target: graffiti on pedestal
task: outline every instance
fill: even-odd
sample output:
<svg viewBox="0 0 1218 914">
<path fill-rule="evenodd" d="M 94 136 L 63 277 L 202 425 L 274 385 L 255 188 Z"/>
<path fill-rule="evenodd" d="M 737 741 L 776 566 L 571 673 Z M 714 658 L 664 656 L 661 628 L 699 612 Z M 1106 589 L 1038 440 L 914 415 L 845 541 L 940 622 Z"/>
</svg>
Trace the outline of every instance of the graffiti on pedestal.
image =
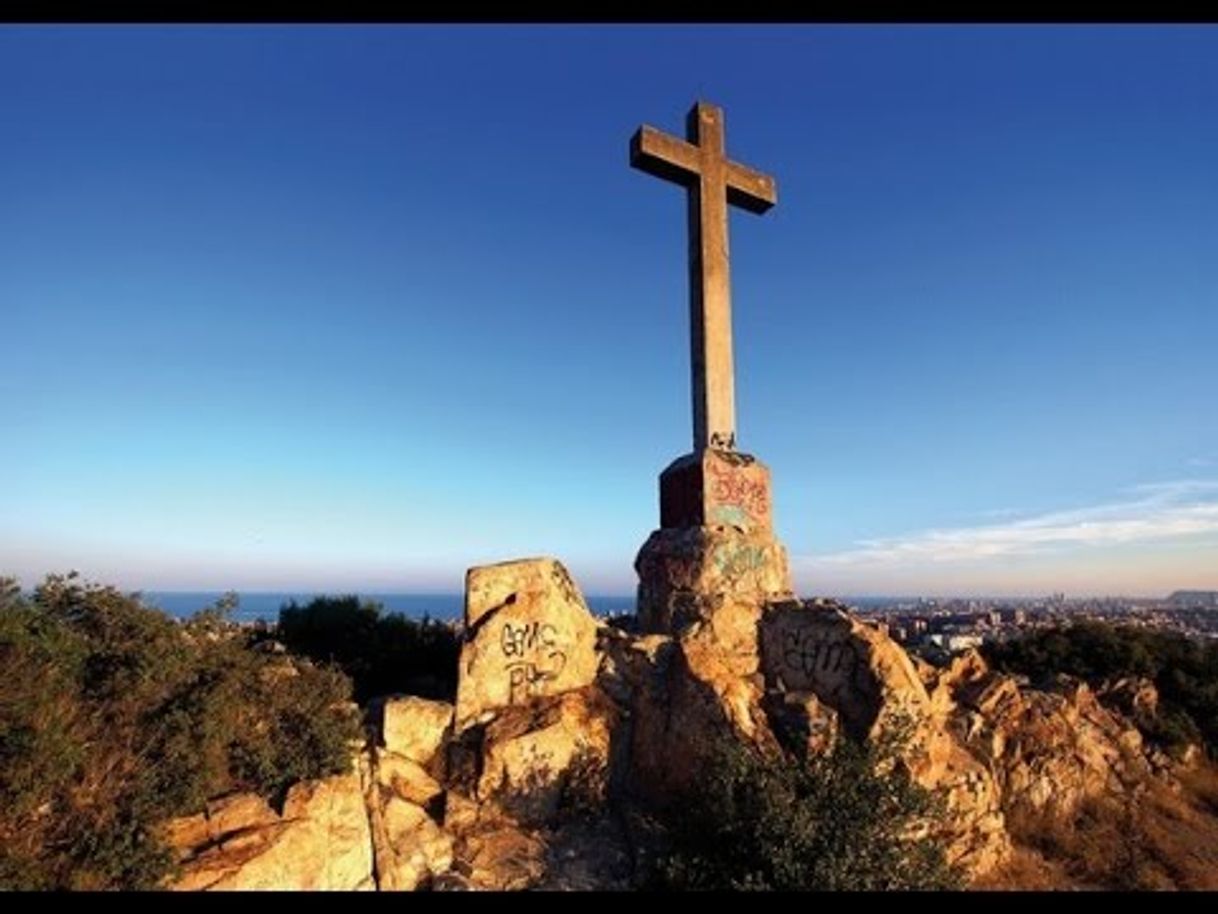
<svg viewBox="0 0 1218 914">
<path fill-rule="evenodd" d="M 721 469 L 711 464 L 709 468 L 711 477 L 710 496 L 713 503 L 710 514 L 713 522 L 731 524 L 746 528 L 763 522 L 768 512 L 768 492 L 764 480 L 752 478 L 739 471 Z"/>
<path fill-rule="evenodd" d="M 717 571 L 722 577 L 732 580 L 760 569 L 765 565 L 766 548 L 760 545 L 732 543 L 724 543 L 716 548 L 713 554 L 713 560 Z"/>
</svg>

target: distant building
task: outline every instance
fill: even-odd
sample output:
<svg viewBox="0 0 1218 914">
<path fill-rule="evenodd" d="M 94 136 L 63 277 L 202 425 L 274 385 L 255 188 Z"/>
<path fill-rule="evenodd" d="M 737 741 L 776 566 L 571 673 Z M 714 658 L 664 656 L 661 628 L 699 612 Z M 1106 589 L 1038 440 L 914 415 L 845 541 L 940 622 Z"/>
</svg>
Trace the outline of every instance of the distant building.
<svg viewBox="0 0 1218 914">
<path fill-rule="evenodd" d="M 1197 591 L 1181 590 L 1173 593 L 1169 596 L 1167 602 L 1177 608 L 1187 608 L 1218 609 L 1218 591 Z"/>
</svg>

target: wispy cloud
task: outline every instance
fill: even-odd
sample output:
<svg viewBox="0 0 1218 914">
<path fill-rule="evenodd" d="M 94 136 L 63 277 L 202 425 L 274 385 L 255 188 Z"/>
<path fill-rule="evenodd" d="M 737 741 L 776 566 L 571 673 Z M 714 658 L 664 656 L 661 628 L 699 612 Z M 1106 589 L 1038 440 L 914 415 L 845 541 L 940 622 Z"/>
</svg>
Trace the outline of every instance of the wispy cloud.
<svg viewBox="0 0 1218 914">
<path fill-rule="evenodd" d="M 990 518 L 1009 518 L 1028 513 L 1025 509 L 1013 508 L 997 508 L 979 512 L 978 516 Z"/>
<path fill-rule="evenodd" d="M 1193 457 L 1186 460 L 1185 462 L 1187 466 L 1195 468 L 1205 468 L 1214 465 L 1214 461 L 1212 459 L 1205 457 Z"/>
<path fill-rule="evenodd" d="M 799 558 L 795 562 L 803 568 L 856 567 L 888 567 L 976 561 L 1007 556 L 1056 553 L 1083 548 L 1156 541 L 1218 533 L 1218 479 L 1186 479 L 1134 486 L 1120 500 L 1081 509 L 1045 513 L 1004 523 L 922 531 L 903 536 L 858 541 L 855 548 L 831 554 Z"/>
</svg>

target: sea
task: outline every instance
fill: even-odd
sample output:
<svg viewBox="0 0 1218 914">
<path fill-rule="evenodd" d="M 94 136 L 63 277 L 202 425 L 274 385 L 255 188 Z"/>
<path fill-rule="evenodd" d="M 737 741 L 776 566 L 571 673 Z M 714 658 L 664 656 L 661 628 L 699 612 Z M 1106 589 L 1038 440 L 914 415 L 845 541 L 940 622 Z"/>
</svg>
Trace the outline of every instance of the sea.
<svg viewBox="0 0 1218 914">
<path fill-rule="evenodd" d="M 459 593 L 418 593 L 406 592 L 378 593 L 357 593 L 360 598 L 381 604 L 385 612 L 401 614 L 409 618 L 418 619 L 425 616 L 442 621 L 459 621 L 463 616 L 464 596 Z M 301 607 L 320 594 L 316 592 L 238 591 L 238 606 L 231 616 L 237 622 L 276 621 L 281 607 L 292 601 Z M 143 591 L 140 596 L 146 605 L 158 607 L 173 617 L 185 618 L 214 603 L 225 594 L 221 591 Z M 584 595 L 589 608 L 597 616 L 606 617 L 635 611 L 635 597 L 631 595 Z M 856 609 L 873 610 L 912 598 L 860 596 L 839 598 Z M 336 596 L 336 591 L 323 595 Z"/>
<path fill-rule="evenodd" d="M 397 613 L 416 620 L 424 616 L 443 621 L 461 620 L 463 614 L 464 596 L 459 593 L 358 593 L 359 598 L 380 603 L 386 613 Z M 320 594 L 311 592 L 277 592 L 251 591 L 237 592 L 238 605 L 230 618 L 237 622 L 276 621 L 281 607 L 292 601 L 301 607 Z M 157 607 L 174 617 L 185 618 L 213 604 L 225 594 L 220 591 L 142 591 L 141 597 L 145 605 Z M 607 596 L 585 595 L 585 600 L 591 612 L 602 617 L 635 611 L 635 596 Z"/>
</svg>

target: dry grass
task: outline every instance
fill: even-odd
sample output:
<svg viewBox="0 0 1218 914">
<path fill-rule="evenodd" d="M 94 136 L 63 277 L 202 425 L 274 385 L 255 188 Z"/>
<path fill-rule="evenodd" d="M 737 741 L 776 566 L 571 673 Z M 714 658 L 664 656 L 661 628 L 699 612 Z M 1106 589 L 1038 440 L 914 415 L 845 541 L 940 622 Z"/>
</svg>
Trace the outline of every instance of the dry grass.
<svg viewBox="0 0 1218 914">
<path fill-rule="evenodd" d="M 996 890 L 1059 889 L 1147 889 L 1218 890 L 1218 768 L 1207 762 L 1185 776 L 1178 793 L 1157 782 L 1149 784 L 1135 796 L 1088 801 L 1068 820 L 1014 816 L 1008 823 L 1017 850 L 1008 865 L 977 883 L 975 888 Z"/>
</svg>

